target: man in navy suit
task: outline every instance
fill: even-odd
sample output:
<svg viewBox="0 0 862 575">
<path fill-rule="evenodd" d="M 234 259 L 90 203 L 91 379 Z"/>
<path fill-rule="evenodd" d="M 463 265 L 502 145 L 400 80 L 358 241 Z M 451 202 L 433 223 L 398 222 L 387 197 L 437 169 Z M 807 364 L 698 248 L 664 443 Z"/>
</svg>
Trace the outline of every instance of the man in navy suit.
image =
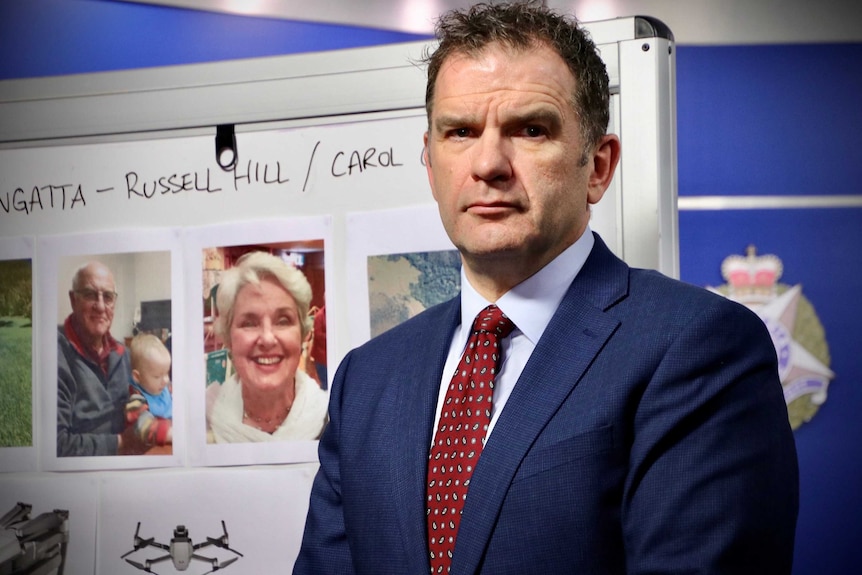
<svg viewBox="0 0 862 575">
<path fill-rule="evenodd" d="M 605 133 L 608 125 L 608 78 L 594 45 L 573 22 L 531 3 L 477 7 L 447 14 L 438 24 L 439 47 L 429 59 L 426 148 L 429 181 L 445 228 L 462 255 L 462 292 L 458 298 L 430 309 L 349 353 L 339 368 L 331 390 L 330 420 L 319 445 L 320 468 L 313 486 L 305 532 L 294 574 L 425 574 L 437 559 L 428 541 L 433 503 L 428 495 L 429 457 L 450 379 L 465 346 L 473 319 L 487 304 L 495 304 L 516 325 L 502 341 L 502 362 L 494 381 L 491 420 L 460 511 L 460 523 L 441 572 L 457 574 L 790 574 L 798 503 L 798 463 L 771 342 L 763 323 L 743 306 L 651 271 L 628 268 L 589 228 L 589 205 L 598 202 L 612 179 L 620 153 L 619 138 Z"/>
</svg>

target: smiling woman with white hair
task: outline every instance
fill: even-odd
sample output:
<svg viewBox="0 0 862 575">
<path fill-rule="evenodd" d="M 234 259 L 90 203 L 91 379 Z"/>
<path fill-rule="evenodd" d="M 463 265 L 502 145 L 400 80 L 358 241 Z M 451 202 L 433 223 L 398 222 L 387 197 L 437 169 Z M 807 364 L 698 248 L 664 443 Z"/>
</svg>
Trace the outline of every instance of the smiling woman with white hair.
<svg viewBox="0 0 862 575">
<path fill-rule="evenodd" d="M 230 353 L 235 372 L 223 385 L 212 384 L 207 391 L 207 406 L 208 442 L 222 443 L 276 441 L 319 438 L 326 421 L 328 396 L 311 377 L 299 368 L 303 342 L 311 329 L 311 321 L 308 314 L 311 297 L 311 287 L 302 272 L 275 256 L 264 252 L 252 252 L 241 257 L 236 265 L 224 273 L 218 288 L 215 330 Z"/>
</svg>

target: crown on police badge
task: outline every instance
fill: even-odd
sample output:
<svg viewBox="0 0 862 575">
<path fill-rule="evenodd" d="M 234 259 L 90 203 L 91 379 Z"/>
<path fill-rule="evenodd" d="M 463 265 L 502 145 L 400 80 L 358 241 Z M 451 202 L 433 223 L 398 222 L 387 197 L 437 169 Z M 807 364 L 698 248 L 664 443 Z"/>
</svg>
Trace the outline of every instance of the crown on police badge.
<svg viewBox="0 0 862 575">
<path fill-rule="evenodd" d="M 777 256 L 771 254 L 758 256 L 754 245 L 749 245 L 745 256 L 735 255 L 728 256 L 721 264 L 721 272 L 724 279 L 728 282 L 729 296 L 742 303 L 754 304 L 767 302 L 777 294 L 777 283 L 783 272 L 783 264 Z"/>
</svg>

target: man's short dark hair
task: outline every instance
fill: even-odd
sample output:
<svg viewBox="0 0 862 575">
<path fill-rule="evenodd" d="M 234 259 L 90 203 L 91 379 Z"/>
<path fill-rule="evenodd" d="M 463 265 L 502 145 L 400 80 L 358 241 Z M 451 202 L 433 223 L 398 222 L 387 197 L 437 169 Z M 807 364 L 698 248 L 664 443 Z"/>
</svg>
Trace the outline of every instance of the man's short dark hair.
<svg viewBox="0 0 862 575">
<path fill-rule="evenodd" d="M 568 66 L 576 80 L 576 90 L 572 97 L 572 105 L 580 119 L 582 134 L 588 145 L 595 145 L 606 132 L 609 120 L 609 82 L 607 72 L 593 42 L 579 25 L 576 19 L 556 13 L 536 1 L 500 4 L 479 3 L 467 9 L 447 12 L 437 20 L 435 31 L 439 44 L 434 52 L 424 57 L 428 67 L 428 77 L 426 89 L 426 111 L 430 122 L 435 85 L 439 71 L 444 61 L 453 54 L 477 56 L 490 44 L 497 43 L 515 50 L 527 50 L 544 44 L 557 52 Z"/>
</svg>

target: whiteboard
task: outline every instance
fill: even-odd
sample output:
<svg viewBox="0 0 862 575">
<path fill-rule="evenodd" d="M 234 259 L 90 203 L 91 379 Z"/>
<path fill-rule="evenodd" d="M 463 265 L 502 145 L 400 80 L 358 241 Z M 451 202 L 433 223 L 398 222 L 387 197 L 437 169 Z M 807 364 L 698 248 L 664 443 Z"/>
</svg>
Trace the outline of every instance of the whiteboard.
<svg viewBox="0 0 862 575">
<path fill-rule="evenodd" d="M 203 286 L 195 276 L 203 249 L 222 236 L 241 243 L 314 238 L 325 244 L 328 363 L 330 375 L 347 350 L 367 339 L 367 257 L 400 251 L 451 249 L 437 217 L 422 160 L 425 74 L 416 63 L 432 44 L 421 42 L 333 52 L 89 75 L 0 82 L 0 248 L 0 255 L 18 253 L 23 241 L 34 262 L 34 291 L 47 310 L 35 310 L 34 381 L 38 445 L 46 457 L 16 456 L 0 460 L 24 462 L 0 474 L 0 491 L 19 486 L 20 472 L 76 469 L 87 479 L 106 469 L 120 470 L 98 482 L 102 507 L 116 494 L 110 481 L 148 463 L 93 461 L 73 466 L 50 459 L 52 406 L 56 401 L 56 364 L 51 365 L 62 291 L 54 262 L 104 246 L 105 253 L 146 251 L 148 236 L 158 237 L 153 248 L 171 252 L 172 279 L 185 278 L 185 286 L 171 289 L 186 340 L 178 346 L 192 359 L 179 362 L 182 379 L 201 379 L 197 356 Z M 612 130 L 621 136 L 623 153 L 615 180 L 594 212 L 591 225 L 627 263 L 677 276 L 674 39 L 662 25 L 648 18 L 634 17 L 587 24 L 609 70 L 612 93 Z M 187 513 L 194 513 L 202 484 L 217 490 L 244 466 L 252 464 L 285 465 L 296 472 L 295 497 L 306 499 L 315 446 L 304 445 L 287 455 L 272 451 L 213 454 L 201 445 L 199 392 L 184 395 L 187 427 L 193 427 L 174 456 L 147 473 L 149 478 L 171 478 L 175 497 L 149 505 L 129 499 L 125 518 L 102 515 L 95 546 L 111 552 L 96 557 L 99 573 L 117 572 L 118 533 L 127 535 L 129 518 L 171 513 L 169 499 L 189 501 Z M 216 125 L 235 125 L 238 159 L 235 169 L 223 171 L 214 158 Z M 231 520 L 239 526 L 256 521 L 250 510 L 262 508 L 252 491 L 244 491 L 235 502 L 249 501 Z M 258 533 L 280 533 L 276 518 L 255 525 Z M 296 548 L 301 516 L 288 544 Z"/>
<path fill-rule="evenodd" d="M 344 219 L 352 213 L 432 204 L 421 156 L 424 128 L 424 71 L 416 63 L 433 44 L 419 42 L 334 52 L 56 78 L 0 82 L 0 238 L 126 228 L 203 225 L 298 215 L 327 215 L 333 218 L 334 287 L 345 285 L 349 239 Z M 675 87 L 673 37 L 654 20 L 635 16 L 587 24 L 611 75 L 612 129 L 622 137 L 623 157 L 613 184 L 594 211 L 593 225 L 615 252 L 633 266 L 653 268 L 678 277 L 676 213 Z M 220 124 L 235 124 L 239 161 L 234 171 L 226 174 L 215 163 L 214 128 Z M 347 343 L 348 323 L 344 316 L 335 318 L 334 332 Z M 350 297 L 347 290 L 337 289 L 331 295 L 347 310 Z"/>
</svg>

